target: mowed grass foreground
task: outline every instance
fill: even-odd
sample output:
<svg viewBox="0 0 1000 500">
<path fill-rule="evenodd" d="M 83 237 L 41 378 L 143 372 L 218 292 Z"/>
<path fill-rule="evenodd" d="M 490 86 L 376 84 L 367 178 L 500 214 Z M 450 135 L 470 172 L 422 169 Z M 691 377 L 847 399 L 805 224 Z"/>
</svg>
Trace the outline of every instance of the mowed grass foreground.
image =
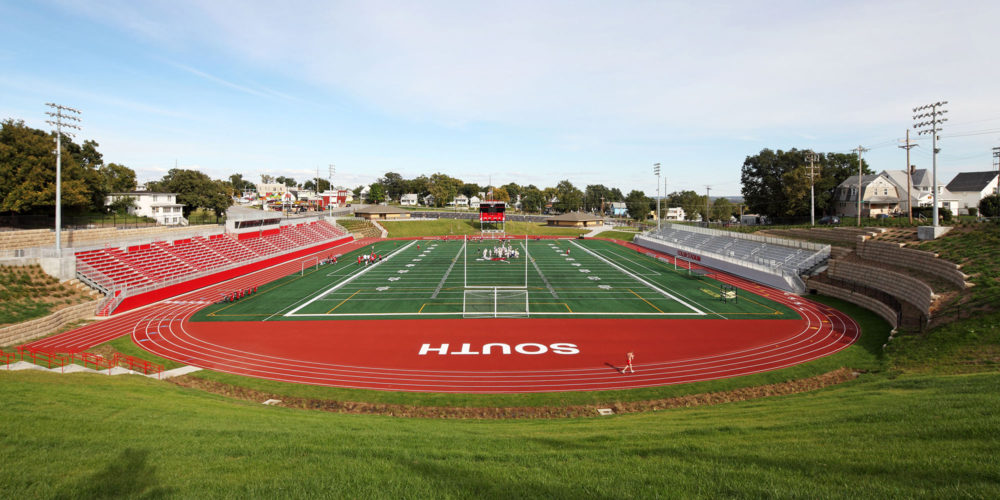
<svg viewBox="0 0 1000 500">
<path fill-rule="evenodd" d="M 1000 494 L 1000 470 L 996 453 L 1000 431 L 1000 398 L 995 394 L 1000 375 L 906 376 L 891 380 L 873 376 L 812 393 L 756 401 L 634 415 L 570 420 L 454 421 L 348 415 L 270 407 L 238 401 L 141 378 L 0 371 L 0 400 L 4 401 L 0 438 L 0 490 L 6 498 L 194 498 L 217 497 L 242 498 L 334 497 L 363 498 L 629 498 L 633 497 L 712 498 L 732 497 L 995 498 Z"/>
</svg>

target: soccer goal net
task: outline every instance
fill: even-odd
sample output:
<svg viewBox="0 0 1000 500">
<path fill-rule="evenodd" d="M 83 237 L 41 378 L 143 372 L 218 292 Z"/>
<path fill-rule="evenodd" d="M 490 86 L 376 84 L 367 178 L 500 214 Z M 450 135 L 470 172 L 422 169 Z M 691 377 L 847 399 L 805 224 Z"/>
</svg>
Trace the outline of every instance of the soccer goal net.
<svg viewBox="0 0 1000 500">
<path fill-rule="evenodd" d="M 487 288 L 472 288 L 464 290 L 463 307 L 463 318 L 525 318 L 529 316 L 528 293 L 527 289 Z"/>
</svg>

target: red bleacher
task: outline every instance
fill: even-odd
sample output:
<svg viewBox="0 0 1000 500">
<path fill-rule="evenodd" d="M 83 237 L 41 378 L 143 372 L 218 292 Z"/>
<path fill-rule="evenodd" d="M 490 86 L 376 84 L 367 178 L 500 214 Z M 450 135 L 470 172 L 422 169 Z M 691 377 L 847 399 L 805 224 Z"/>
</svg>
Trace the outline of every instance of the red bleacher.
<svg viewBox="0 0 1000 500">
<path fill-rule="evenodd" d="M 86 263 L 93 269 L 112 280 L 114 286 L 123 285 L 130 288 L 163 282 L 204 271 L 223 267 L 235 263 L 253 260 L 265 255 L 275 255 L 342 237 L 345 233 L 332 224 L 322 221 L 307 224 L 291 225 L 256 233 L 246 233 L 238 235 L 223 234 L 177 240 L 171 243 L 157 242 L 124 248 L 111 248 L 83 251 L 76 254 L 78 260 Z"/>
</svg>

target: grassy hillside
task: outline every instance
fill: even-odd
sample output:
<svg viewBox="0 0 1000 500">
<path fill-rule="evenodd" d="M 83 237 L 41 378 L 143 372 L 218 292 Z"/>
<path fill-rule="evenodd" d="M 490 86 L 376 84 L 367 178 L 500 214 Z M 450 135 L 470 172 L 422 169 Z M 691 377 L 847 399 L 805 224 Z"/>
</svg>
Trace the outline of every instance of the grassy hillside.
<svg viewBox="0 0 1000 500">
<path fill-rule="evenodd" d="M 271 407 L 231 400 L 138 377 L 0 372 L 0 398 L 4 403 L 0 440 L 0 488 L 5 496 L 31 498 L 100 497 L 244 497 L 521 498 L 642 497 L 707 498 L 736 497 L 994 498 L 1000 494 L 1000 474 L 995 450 L 1000 443 L 1000 404 L 995 392 L 1000 375 L 911 376 L 890 380 L 873 377 L 812 393 L 742 403 L 623 416 L 566 420 L 462 421 L 359 416 Z"/>
<path fill-rule="evenodd" d="M 24 266 L 0 266 L 0 326 L 21 322 L 47 315 L 63 307 L 95 300 L 84 292 L 61 283 L 56 279 L 44 273 L 38 265 Z"/>
</svg>

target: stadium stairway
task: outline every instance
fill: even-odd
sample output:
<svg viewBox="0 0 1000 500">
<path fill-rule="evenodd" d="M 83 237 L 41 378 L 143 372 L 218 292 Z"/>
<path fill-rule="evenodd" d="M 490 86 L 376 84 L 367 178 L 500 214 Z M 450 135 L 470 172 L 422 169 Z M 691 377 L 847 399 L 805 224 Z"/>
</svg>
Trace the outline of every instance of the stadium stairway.
<svg viewBox="0 0 1000 500">
<path fill-rule="evenodd" d="M 110 376 L 125 375 L 137 375 L 155 379 L 166 379 L 184 375 L 202 370 L 201 368 L 192 366 L 185 366 L 169 370 L 154 374 L 146 374 L 120 367 L 115 367 L 108 370 L 96 370 L 75 364 L 71 364 L 61 367 L 48 368 L 32 363 L 25 361 L 19 361 L 3 366 L 0 370 L 18 371 L 27 370 L 43 371 L 47 372 L 64 374 L 79 373 L 89 373 L 106 375 Z"/>
</svg>

